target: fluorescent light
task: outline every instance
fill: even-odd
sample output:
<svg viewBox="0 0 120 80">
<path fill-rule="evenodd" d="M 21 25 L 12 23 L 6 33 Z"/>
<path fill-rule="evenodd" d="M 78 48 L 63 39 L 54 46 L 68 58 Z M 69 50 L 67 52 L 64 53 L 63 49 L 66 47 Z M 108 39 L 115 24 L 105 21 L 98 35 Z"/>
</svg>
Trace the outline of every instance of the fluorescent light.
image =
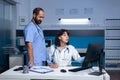
<svg viewBox="0 0 120 80">
<path fill-rule="evenodd" d="M 91 18 L 86 18 L 74 19 L 67 19 L 61 18 L 59 19 L 62 25 L 63 24 L 88 24 L 90 19 Z"/>
</svg>

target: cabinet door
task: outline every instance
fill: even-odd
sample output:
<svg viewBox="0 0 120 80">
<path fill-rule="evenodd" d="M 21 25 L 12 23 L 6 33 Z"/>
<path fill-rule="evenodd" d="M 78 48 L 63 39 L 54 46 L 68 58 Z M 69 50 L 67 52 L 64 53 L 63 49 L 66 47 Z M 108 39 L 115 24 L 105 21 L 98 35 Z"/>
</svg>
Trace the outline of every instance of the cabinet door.
<svg viewBox="0 0 120 80">
<path fill-rule="evenodd" d="M 106 40 L 105 43 L 105 48 L 111 48 L 116 49 L 120 49 L 120 40 Z"/>
<path fill-rule="evenodd" d="M 106 59 L 120 59 L 120 50 L 105 50 L 105 53 Z"/>
<path fill-rule="evenodd" d="M 109 69 L 112 70 L 120 70 L 120 19 L 106 19 L 105 22 L 106 27 L 105 32 L 105 61 L 106 67 L 109 71 Z"/>
<path fill-rule="evenodd" d="M 120 19 L 106 19 L 105 23 L 106 25 L 106 27 L 113 27 L 113 28 L 117 26 L 119 27 L 120 25 Z"/>
<path fill-rule="evenodd" d="M 119 37 L 120 39 L 120 30 L 106 30 L 105 35 L 107 37 Z"/>
<path fill-rule="evenodd" d="M 24 63 L 24 56 L 22 55 L 10 55 L 9 58 L 9 68 L 11 68 L 17 65 L 18 65 L 22 66 Z"/>
</svg>

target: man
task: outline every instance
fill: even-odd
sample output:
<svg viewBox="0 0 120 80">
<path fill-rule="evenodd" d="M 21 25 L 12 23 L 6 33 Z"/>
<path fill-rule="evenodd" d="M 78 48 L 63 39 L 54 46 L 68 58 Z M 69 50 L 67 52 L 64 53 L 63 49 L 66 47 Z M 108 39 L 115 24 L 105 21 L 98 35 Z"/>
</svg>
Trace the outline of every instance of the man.
<svg viewBox="0 0 120 80">
<path fill-rule="evenodd" d="M 46 61 L 46 50 L 45 41 L 42 29 L 41 28 L 39 25 L 43 21 L 44 17 L 45 13 L 44 15 L 44 11 L 43 9 L 38 7 L 39 8 L 35 8 L 33 11 L 33 16 L 31 21 L 25 26 L 24 31 L 24 37 L 27 49 L 28 57 L 29 63 L 28 61 L 29 67 L 36 66 L 42 66 L 42 62 L 45 61 Z"/>
</svg>

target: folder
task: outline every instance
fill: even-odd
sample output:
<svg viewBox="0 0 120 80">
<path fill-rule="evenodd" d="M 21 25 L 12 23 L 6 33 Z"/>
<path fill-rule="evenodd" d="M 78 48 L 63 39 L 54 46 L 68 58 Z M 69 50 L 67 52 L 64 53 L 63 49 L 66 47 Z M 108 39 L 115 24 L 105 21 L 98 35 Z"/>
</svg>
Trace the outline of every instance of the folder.
<svg viewBox="0 0 120 80">
<path fill-rule="evenodd" d="M 44 67 L 39 66 L 35 66 L 35 67 L 30 68 L 30 71 L 43 74 L 51 72 L 55 71 L 51 68 L 47 67 L 42 66 Z"/>
</svg>

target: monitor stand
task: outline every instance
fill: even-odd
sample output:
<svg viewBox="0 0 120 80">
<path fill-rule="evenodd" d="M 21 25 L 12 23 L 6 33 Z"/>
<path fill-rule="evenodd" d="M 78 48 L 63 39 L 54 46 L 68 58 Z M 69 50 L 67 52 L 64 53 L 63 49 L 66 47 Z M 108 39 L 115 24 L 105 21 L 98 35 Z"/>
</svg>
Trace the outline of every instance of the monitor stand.
<svg viewBox="0 0 120 80">
<path fill-rule="evenodd" d="M 104 52 L 100 52 L 98 55 L 99 58 L 98 63 L 99 67 L 98 65 L 99 69 L 99 71 L 95 71 L 91 73 L 88 74 L 93 75 L 94 75 L 98 76 L 104 74 L 106 72 L 102 72 L 103 67 L 102 64 L 102 58 L 104 54 Z M 102 49 L 101 51 L 103 51 Z"/>
<path fill-rule="evenodd" d="M 99 76 L 103 74 L 105 74 L 105 72 L 95 72 L 97 71 L 89 73 L 89 75 L 92 75 Z"/>
</svg>

